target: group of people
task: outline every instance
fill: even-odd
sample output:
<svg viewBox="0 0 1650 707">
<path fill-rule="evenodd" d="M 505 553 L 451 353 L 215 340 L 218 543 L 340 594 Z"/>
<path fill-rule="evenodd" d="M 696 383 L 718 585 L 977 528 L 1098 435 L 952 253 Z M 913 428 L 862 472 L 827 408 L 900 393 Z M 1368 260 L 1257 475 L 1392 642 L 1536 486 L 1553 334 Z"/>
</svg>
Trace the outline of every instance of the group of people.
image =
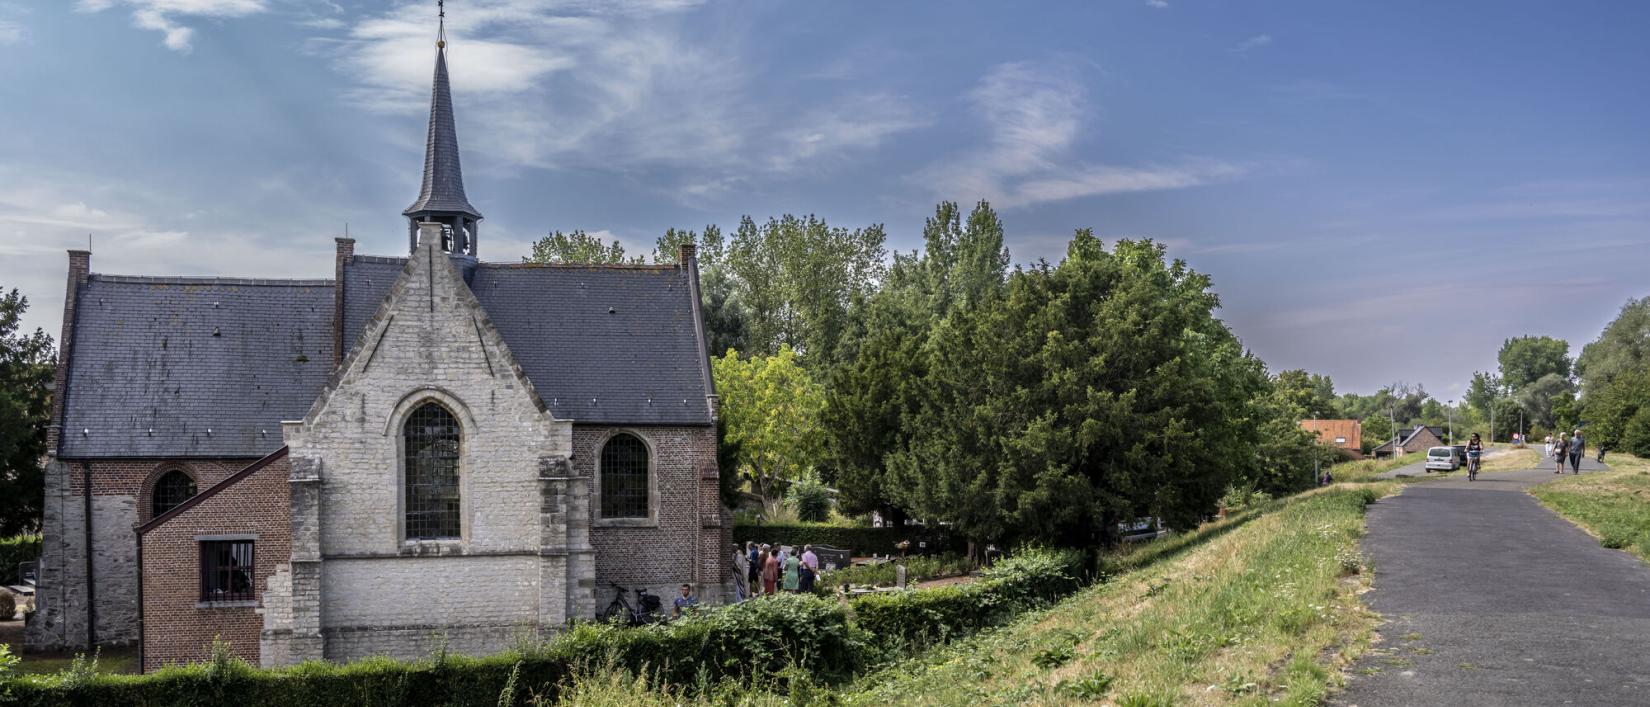
<svg viewBox="0 0 1650 707">
<path fill-rule="evenodd" d="M 734 579 L 738 601 L 759 596 L 772 596 L 782 591 L 806 593 L 811 592 L 819 572 L 819 559 L 810 545 L 804 545 L 799 553 L 791 548 L 747 541 L 742 549 L 736 542 L 733 552 Z"/>
<path fill-rule="evenodd" d="M 1585 453 L 1585 441 L 1579 429 L 1573 431 L 1572 436 L 1567 439 L 1561 434 L 1556 437 L 1548 435 L 1545 442 L 1545 450 L 1548 457 L 1554 460 L 1555 466 L 1555 475 L 1563 472 L 1566 460 L 1568 460 L 1573 474 L 1579 474 L 1579 464 Z"/>
</svg>

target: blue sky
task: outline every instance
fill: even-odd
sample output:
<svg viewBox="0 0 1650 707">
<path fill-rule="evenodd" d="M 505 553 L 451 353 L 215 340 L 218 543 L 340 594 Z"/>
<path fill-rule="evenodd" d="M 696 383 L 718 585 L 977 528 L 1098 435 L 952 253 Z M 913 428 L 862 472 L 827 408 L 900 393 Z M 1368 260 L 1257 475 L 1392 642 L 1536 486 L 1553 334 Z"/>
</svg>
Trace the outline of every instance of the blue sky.
<svg viewBox="0 0 1650 707">
<path fill-rule="evenodd" d="M 935 201 L 989 199 L 1002 211 L 1016 262 L 1058 257 L 1072 228 L 1091 227 L 1107 238 L 1152 236 L 1214 278 L 1228 323 L 1274 370 L 1302 367 L 1332 375 L 1340 388 L 1367 392 L 1395 380 L 1419 382 L 1440 398 L 1457 396 L 1473 370 L 1489 368 L 1504 337 L 1531 333 L 1589 342 L 1628 297 L 1650 294 L 1650 121 L 1648 4 L 1629 2 L 1367 2 L 1142 0 L 1066 3 L 974 3 L 451 0 L 450 59 L 468 192 L 482 213 L 482 257 L 512 261 L 547 229 L 600 231 L 642 251 L 667 227 L 731 226 L 741 214 L 816 213 L 839 225 L 886 224 L 892 248 L 911 249 Z M 26 324 L 58 333 L 66 249 L 93 241 L 93 270 L 112 273 L 330 277 L 332 240 L 348 224 L 361 252 L 399 254 L 406 240 L 399 213 L 417 194 L 433 49 L 434 3 L 265 0 L 0 0 L 0 286 L 22 288 L 35 304 Z"/>
</svg>

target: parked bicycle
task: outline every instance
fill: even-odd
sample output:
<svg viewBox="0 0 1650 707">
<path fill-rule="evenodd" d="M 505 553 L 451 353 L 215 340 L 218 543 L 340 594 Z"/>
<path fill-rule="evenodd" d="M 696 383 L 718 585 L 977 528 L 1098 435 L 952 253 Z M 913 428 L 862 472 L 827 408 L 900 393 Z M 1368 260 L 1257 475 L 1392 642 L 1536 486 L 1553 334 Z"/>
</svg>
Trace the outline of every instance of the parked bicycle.
<svg viewBox="0 0 1650 707">
<path fill-rule="evenodd" d="M 616 591 L 615 597 L 599 616 L 602 621 L 622 621 L 632 626 L 658 622 L 662 620 L 659 612 L 663 601 L 643 588 L 633 590 L 635 595 L 634 603 L 626 597 L 628 589 L 616 583 L 608 582 Z"/>
</svg>

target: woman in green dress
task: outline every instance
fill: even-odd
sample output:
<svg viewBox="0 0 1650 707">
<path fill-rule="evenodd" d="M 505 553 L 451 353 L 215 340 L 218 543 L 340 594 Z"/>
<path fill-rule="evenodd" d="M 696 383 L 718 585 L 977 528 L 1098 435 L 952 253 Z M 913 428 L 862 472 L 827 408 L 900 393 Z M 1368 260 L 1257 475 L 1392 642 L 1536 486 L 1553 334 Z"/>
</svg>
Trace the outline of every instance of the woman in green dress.
<svg viewBox="0 0 1650 707">
<path fill-rule="evenodd" d="M 799 569 L 800 563 L 799 559 L 795 553 L 790 553 L 785 562 L 783 581 L 783 587 L 786 592 L 794 592 L 798 590 L 799 582 Z"/>
</svg>

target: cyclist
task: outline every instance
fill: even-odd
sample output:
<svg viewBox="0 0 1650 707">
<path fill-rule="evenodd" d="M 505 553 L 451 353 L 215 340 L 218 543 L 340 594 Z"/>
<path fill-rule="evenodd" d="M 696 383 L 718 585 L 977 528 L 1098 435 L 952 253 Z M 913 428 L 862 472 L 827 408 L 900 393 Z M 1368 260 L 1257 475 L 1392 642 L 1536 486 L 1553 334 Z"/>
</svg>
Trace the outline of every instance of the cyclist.
<svg viewBox="0 0 1650 707">
<path fill-rule="evenodd" d="M 1469 442 L 1466 446 L 1466 453 L 1468 465 L 1469 477 L 1469 481 L 1474 481 L 1478 470 L 1483 449 L 1483 444 L 1479 434 L 1473 433 Z"/>
</svg>

